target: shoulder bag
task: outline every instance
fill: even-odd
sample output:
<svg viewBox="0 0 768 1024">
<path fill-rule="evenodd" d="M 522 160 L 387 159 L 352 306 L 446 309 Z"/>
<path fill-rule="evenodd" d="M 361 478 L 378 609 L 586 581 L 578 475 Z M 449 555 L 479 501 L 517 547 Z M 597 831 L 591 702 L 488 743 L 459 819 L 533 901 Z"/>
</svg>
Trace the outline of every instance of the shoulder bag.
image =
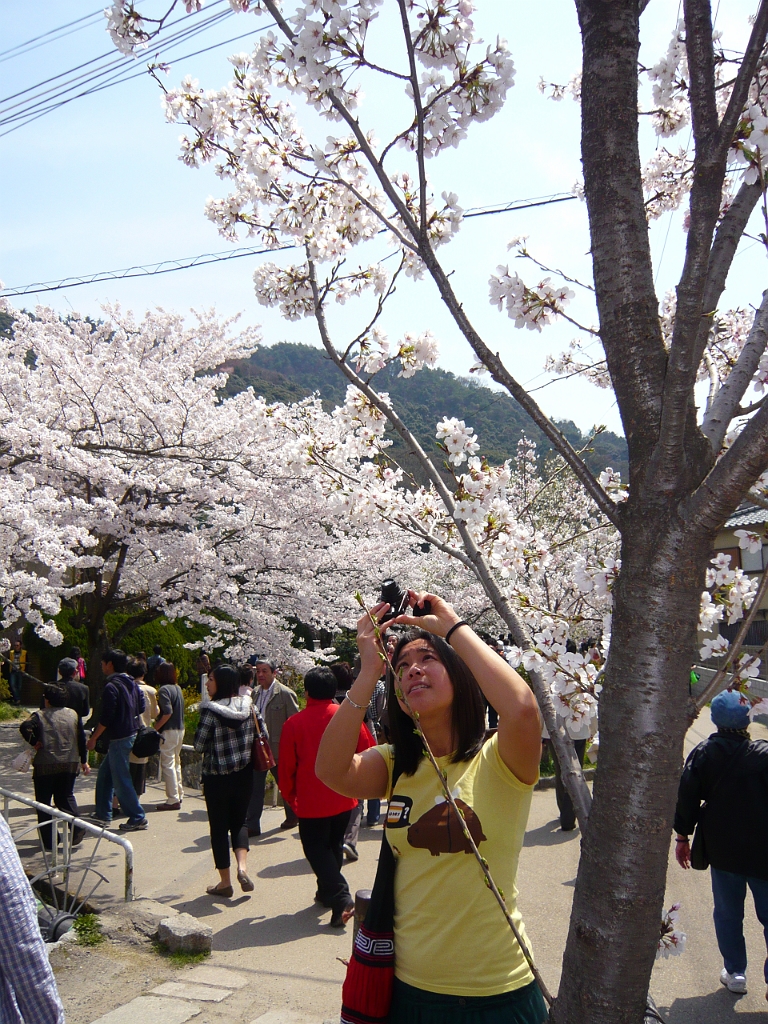
<svg viewBox="0 0 768 1024">
<path fill-rule="evenodd" d="M 386 824 L 385 820 L 379 860 L 370 901 L 364 921 L 358 930 L 342 990 L 342 1006 L 340 1024 L 385 1024 L 389 1019 L 394 983 L 394 889 L 396 861 L 386 836 Z M 391 803 L 393 791 L 401 772 L 395 763 L 389 797 Z"/>
<path fill-rule="evenodd" d="M 709 859 L 704 846 L 703 829 L 702 830 L 703 817 L 717 788 L 749 746 L 749 742 L 747 739 L 734 753 L 728 761 L 724 769 L 712 787 L 708 799 L 701 806 L 691 848 L 691 868 L 698 870 L 706 870 L 709 866 Z"/>
<path fill-rule="evenodd" d="M 270 745 L 261 728 L 258 715 L 254 709 L 253 716 L 255 731 L 252 749 L 252 765 L 255 770 L 264 772 L 276 766 L 276 761 L 273 755 Z"/>
</svg>

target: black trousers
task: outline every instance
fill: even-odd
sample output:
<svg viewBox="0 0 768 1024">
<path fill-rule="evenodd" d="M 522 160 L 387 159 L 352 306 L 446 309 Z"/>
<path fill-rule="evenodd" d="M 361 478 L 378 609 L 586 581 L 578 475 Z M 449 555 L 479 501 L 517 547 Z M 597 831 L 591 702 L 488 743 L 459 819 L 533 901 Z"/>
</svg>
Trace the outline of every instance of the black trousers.
<svg viewBox="0 0 768 1024">
<path fill-rule="evenodd" d="M 74 816 L 79 816 L 78 806 L 74 794 L 75 781 L 77 777 L 76 773 L 65 772 L 53 774 L 33 775 L 33 783 L 36 802 L 55 806 L 58 809 Z M 48 850 L 52 850 L 54 825 L 39 829 L 43 847 Z M 50 816 L 38 810 L 37 815 L 40 824 L 54 820 Z M 74 843 L 80 841 L 85 833 L 83 829 L 75 829 L 72 839 Z"/>
<path fill-rule="evenodd" d="M 555 771 L 556 797 L 560 818 L 561 829 L 568 831 L 574 829 L 576 825 L 576 816 L 573 804 L 562 780 L 559 762 L 553 746 L 550 741 Z M 587 740 L 575 740 L 574 745 L 577 757 L 581 766 L 583 767 Z"/>
<path fill-rule="evenodd" d="M 241 770 L 224 775 L 211 775 L 203 774 L 202 778 L 206 805 L 209 821 L 209 828 L 215 867 L 220 870 L 230 868 L 229 840 L 233 849 L 249 849 L 248 831 L 245 822 L 253 784 L 253 768 L 248 765 Z"/>
<path fill-rule="evenodd" d="M 351 812 L 347 811 L 337 815 L 321 818 L 299 818 L 299 833 L 305 855 L 316 876 L 318 884 L 317 898 L 326 906 L 337 912 L 346 908 L 351 901 L 349 887 L 342 873 L 344 835 L 348 824 Z"/>
<path fill-rule="evenodd" d="M 263 811 L 265 794 L 267 771 L 259 771 L 253 770 L 253 788 L 246 819 L 246 825 L 251 831 L 260 832 L 261 826 L 261 818 Z M 296 825 L 297 819 L 291 807 L 285 804 L 285 820 Z M 278 784 L 278 765 L 268 770 L 273 776 L 275 783 Z"/>
</svg>

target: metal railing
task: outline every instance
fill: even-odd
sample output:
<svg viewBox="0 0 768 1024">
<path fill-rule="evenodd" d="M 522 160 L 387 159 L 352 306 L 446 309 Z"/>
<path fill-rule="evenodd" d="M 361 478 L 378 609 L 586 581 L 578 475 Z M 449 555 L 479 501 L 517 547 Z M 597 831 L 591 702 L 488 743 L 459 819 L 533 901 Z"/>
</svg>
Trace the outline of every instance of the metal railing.
<svg viewBox="0 0 768 1024">
<path fill-rule="evenodd" d="M 89 858 L 87 864 L 83 863 L 83 877 L 75 897 L 79 899 L 85 878 L 90 873 L 98 879 L 88 895 L 82 898 L 81 903 L 86 903 L 101 881 L 107 881 L 93 866 L 98 846 L 102 839 L 123 849 L 125 857 L 125 877 L 124 898 L 127 903 L 134 899 L 134 850 L 129 840 L 89 821 L 76 817 L 51 806 L 0 787 L 0 794 L 3 800 L 3 816 L 9 824 L 9 810 L 11 801 L 23 804 L 37 811 L 43 812 L 52 821 L 43 823 L 38 822 L 14 836 L 15 841 L 34 831 L 46 828 L 51 830 L 50 866 L 48 862 L 47 851 L 41 841 L 46 868 L 34 881 L 51 875 L 61 867 L 66 887 L 72 870 L 72 829 L 80 829 L 96 837 L 97 843 Z M 59 864 L 59 845 L 61 845 L 61 864 Z M 59 823 L 63 825 L 59 838 Z"/>
</svg>

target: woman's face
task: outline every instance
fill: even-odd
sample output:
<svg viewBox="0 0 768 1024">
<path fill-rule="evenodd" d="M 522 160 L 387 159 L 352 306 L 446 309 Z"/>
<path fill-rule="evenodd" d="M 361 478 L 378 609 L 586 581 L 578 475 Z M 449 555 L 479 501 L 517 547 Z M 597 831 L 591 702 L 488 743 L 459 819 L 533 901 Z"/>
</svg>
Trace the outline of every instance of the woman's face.
<svg viewBox="0 0 768 1024">
<path fill-rule="evenodd" d="M 206 688 L 210 699 L 214 699 L 217 690 L 215 678 L 214 674 L 210 674 L 206 682 Z"/>
<path fill-rule="evenodd" d="M 421 716 L 451 709 L 454 695 L 453 685 L 445 667 L 428 641 L 420 639 L 407 644 L 401 649 L 397 662 L 394 667 L 400 678 L 400 686 L 411 707 Z M 404 702 L 400 701 L 401 707 L 408 713 Z"/>
</svg>

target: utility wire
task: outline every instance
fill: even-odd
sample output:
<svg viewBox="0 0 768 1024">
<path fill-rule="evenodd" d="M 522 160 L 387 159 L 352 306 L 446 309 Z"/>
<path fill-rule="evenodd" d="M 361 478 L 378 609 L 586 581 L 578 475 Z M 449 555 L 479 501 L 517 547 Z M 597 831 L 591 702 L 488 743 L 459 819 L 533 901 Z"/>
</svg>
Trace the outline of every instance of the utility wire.
<svg viewBox="0 0 768 1024">
<path fill-rule="evenodd" d="M 86 27 L 83 23 L 104 16 L 103 8 L 39 35 L 0 52 L 0 64 L 39 47 L 69 35 Z M 63 31 L 70 28 L 69 32 Z"/>
<path fill-rule="evenodd" d="M 50 281 L 10 287 L 2 291 L 3 298 L 50 292 L 112 280 L 120 280 L 159 275 L 249 256 L 254 256 L 303 247 L 295 244 L 286 244 L 281 246 L 264 248 L 248 247 L 143 265 Z M 464 214 L 464 218 L 493 215 L 577 199 L 572 194 L 557 194 L 526 200 L 513 201 L 505 205 L 470 209 Z"/>
<path fill-rule="evenodd" d="M 6 134 L 46 113 L 59 108 L 75 99 L 98 91 L 105 86 L 116 84 L 146 74 L 145 68 L 138 72 L 134 58 L 117 57 L 111 52 L 47 80 L 29 89 L 5 98 L 6 101 L 36 90 L 37 94 L 0 110 L 0 126 L 17 123 Z M 156 53 L 158 57 L 234 14 L 228 9 L 182 29 L 161 41 Z M 105 64 L 78 75 L 74 73 L 105 58 L 109 58 Z M 71 75 L 68 81 L 42 89 L 46 85 Z M 105 83 L 98 80 L 112 74 L 113 80 Z M 223 46 L 234 40 L 229 39 L 213 46 Z M 66 95 L 78 89 L 82 90 L 74 95 Z M 55 99 L 45 97 L 51 93 L 55 93 Z"/>
</svg>

